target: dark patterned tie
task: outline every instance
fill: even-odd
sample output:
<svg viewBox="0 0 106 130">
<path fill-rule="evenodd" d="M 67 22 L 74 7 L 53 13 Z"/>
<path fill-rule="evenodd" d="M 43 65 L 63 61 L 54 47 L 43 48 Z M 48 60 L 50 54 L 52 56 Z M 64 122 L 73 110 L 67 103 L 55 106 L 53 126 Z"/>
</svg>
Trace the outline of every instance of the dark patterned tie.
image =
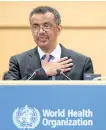
<svg viewBox="0 0 106 130">
<path fill-rule="evenodd" d="M 50 61 L 53 57 L 54 56 L 50 55 L 49 56 L 48 62 L 50 62 Z M 41 59 L 44 60 L 46 58 L 46 54 L 44 55 L 43 55 Z"/>
<path fill-rule="evenodd" d="M 55 76 L 51 76 L 47 78 L 49 79 L 47 80 L 55 80 Z M 54 58 L 52 55 L 49 55 L 48 62 L 50 62 L 50 60 Z M 43 55 L 41 59 L 44 60 L 46 58 L 46 54 L 44 55 Z"/>
</svg>

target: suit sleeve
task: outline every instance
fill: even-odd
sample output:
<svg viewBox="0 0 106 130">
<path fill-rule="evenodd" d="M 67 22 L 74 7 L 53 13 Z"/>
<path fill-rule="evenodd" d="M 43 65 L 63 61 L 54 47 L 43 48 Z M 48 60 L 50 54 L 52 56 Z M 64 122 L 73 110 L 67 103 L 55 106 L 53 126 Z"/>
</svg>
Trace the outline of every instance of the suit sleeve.
<svg viewBox="0 0 106 130">
<path fill-rule="evenodd" d="M 83 77 L 85 73 L 94 73 L 93 64 L 91 58 L 87 58 L 84 66 L 83 73 Z"/>
<path fill-rule="evenodd" d="M 11 57 L 10 59 L 9 66 L 9 71 L 5 74 L 4 79 L 5 80 L 28 80 L 30 77 L 30 80 L 48 80 L 48 78 L 43 68 L 40 68 L 36 70 L 32 73 L 29 74 L 24 77 L 21 77 L 21 75 L 19 65 L 15 57 Z M 34 72 L 36 72 L 36 75 L 33 75 Z"/>
</svg>

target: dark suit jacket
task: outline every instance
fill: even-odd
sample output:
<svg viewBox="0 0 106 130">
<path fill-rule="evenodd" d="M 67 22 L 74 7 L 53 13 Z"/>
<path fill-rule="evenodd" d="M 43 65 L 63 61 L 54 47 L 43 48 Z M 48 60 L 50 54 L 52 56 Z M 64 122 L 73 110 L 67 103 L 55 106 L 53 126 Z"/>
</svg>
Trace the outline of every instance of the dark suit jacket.
<svg viewBox="0 0 106 130">
<path fill-rule="evenodd" d="M 9 70 L 4 79 L 7 80 L 26 80 L 31 76 L 31 80 L 49 80 L 49 79 L 45 73 L 45 72 L 41 66 L 40 58 L 36 46 L 36 48 L 30 50 L 18 55 L 14 56 L 11 57 L 9 65 Z M 61 45 L 62 51 L 61 57 L 65 57 L 72 58 L 73 62 L 73 64 L 72 69 L 68 72 L 65 73 L 70 79 L 75 80 L 83 80 L 84 74 L 85 73 L 93 73 L 93 67 L 92 62 L 90 58 L 83 55 L 72 50 L 67 49 Z M 68 80 L 62 75 L 57 75 L 56 78 L 56 80 Z M 37 75 L 32 76 L 30 75 L 32 75 L 35 70 L 36 74 Z"/>
</svg>

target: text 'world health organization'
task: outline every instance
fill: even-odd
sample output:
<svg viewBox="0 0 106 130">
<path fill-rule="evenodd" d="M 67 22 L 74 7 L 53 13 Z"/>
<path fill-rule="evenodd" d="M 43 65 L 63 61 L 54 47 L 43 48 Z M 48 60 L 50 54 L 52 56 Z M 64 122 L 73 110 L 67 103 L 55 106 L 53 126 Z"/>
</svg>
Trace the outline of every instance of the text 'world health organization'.
<svg viewBox="0 0 106 130">
<path fill-rule="evenodd" d="M 43 109 L 42 111 L 43 117 L 42 121 L 42 125 L 46 126 L 50 126 L 50 127 L 54 128 L 58 126 L 65 126 L 63 127 L 68 126 L 92 126 L 93 124 L 93 119 L 92 121 L 93 116 L 93 112 L 89 109 L 85 110 L 87 109 L 78 110 L 78 111 L 71 109 L 65 110 L 67 109 L 61 109 L 63 110 L 59 109 L 54 111 L 54 110 Z"/>
</svg>

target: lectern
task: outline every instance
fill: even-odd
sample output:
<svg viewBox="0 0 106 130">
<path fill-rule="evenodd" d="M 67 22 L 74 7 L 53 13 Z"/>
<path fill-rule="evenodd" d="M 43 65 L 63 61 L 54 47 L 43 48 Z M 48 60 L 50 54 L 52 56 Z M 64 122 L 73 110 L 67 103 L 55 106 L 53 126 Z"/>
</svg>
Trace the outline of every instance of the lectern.
<svg viewBox="0 0 106 130">
<path fill-rule="evenodd" d="M 106 82 L 100 81 L 66 81 L 12 81 L 1 81 L 0 84 L 0 130 L 75 130 L 106 130 Z"/>
</svg>

